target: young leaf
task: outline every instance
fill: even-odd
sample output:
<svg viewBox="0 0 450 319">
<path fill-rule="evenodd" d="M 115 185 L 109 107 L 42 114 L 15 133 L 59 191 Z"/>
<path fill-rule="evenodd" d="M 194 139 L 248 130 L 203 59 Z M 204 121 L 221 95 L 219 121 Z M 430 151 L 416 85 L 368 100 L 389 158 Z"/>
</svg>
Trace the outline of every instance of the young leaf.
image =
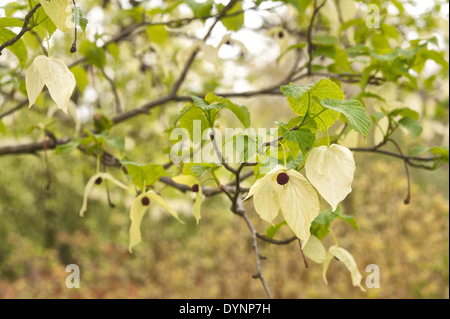
<svg viewBox="0 0 450 319">
<path fill-rule="evenodd" d="M 410 117 L 403 117 L 398 123 L 405 128 L 416 138 L 422 133 L 423 129 L 422 127 L 417 121 Z"/>
<path fill-rule="evenodd" d="M 193 104 L 182 110 L 182 115 L 179 115 L 179 123 L 181 127 L 187 129 L 189 133 L 191 140 L 194 138 L 194 130 L 196 122 L 194 121 L 198 121 L 200 135 L 206 129 L 210 127 L 210 122 L 206 117 L 204 111 L 199 107 Z"/>
<path fill-rule="evenodd" d="M 221 20 L 222 24 L 229 30 L 234 31 L 238 31 L 244 24 L 244 15 L 245 14 L 241 13 L 230 17 L 226 17 Z M 228 12 L 228 14 L 232 14 L 238 12 L 242 10 L 242 6 L 241 2 L 238 1 Z"/>
<path fill-rule="evenodd" d="M 28 52 L 27 47 L 23 39 L 19 38 L 13 45 L 6 47 L 8 49 L 18 58 L 19 62 L 22 67 L 26 64 L 28 56 Z M 14 32 L 8 29 L 4 28 L 0 28 L 0 43 L 3 43 L 15 37 L 16 35 Z M 4 18 L 0 19 L 3 20 Z"/>
<path fill-rule="evenodd" d="M 329 228 L 333 220 L 334 220 L 339 217 L 340 212 L 340 208 L 339 205 L 335 211 L 333 211 L 331 207 L 324 211 L 321 211 L 318 215 L 313 221 L 311 225 L 311 234 L 315 235 L 318 239 L 322 239 L 327 236 L 329 232 Z"/>
<path fill-rule="evenodd" d="M 329 99 L 344 100 L 344 94 L 339 86 L 331 80 L 323 79 L 312 83 L 304 87 L 301 87 L 294 84 L 285 85 L 281 86 L 281 92 L 287 97 L 290 106 L 296 114 L 304 116 L 306 112 L 308 103 L 310 103 L 309 113 L 317 114 L 323 110 L 323 108 L 317 101 L 317 100 Z M 318 128 L 323 131 L 332 125 L 339 117 L 339 112 L 330 109 L 318 115 L 315 119 Z M 310 97 L 312 101 L 308 102 L 308 97 Z M 315 96 L 318 99 L 314 99 Z"/>
<path fill-rule="evenodd" d="M 234 114 L 239 120 L 243 125 L 246 128 L 250 127 L 250 113 L 245 105 L 238 105 L 228 101 L 228 102 L 230 102 L 225 104 L 225 108 L 229 110 L 234 113 Z"/>
<path fill-rule="evenodd" d="M 352 216 L 347 215 L 343 214 L 341 214 L 337 217 L 340 219 L 346 222 L 351 225 L 354 229 L 359 230 L 359 228 L 357 224 L 356 219 Z"/>
<path fill-rule="evenodd" d="M 310 130 L 306 129 L 297 129 L 299 130 L 286 131 L 283 135 L 284 137 L 287 141 L 296 142 L 299 146 L 303 154 L 307 153 L 314 145 L 316 134 L 312 133 Z"/>
<path fill-rule="evenodd" d="M 165 171 L 164 166 L 156 164 L 143 164 L 137 163 L 132 161 L 127 158 L 125 158 L 120 162 L 124 165 L 126 165 L 126 169 L 134 184 L 143 191 L 146 190 L 143 188 L 152 185 L 157 181 L 163 176 L 170 175 Z"/>
<path fill-rule="evenodd" d="M 266 230 L 265 236 L 269 238 L 273 238 L 283 225 L 287 225 L 286 221 L 283 221 L 279 223 L 274 225 L 269 226 Z"/>
<path fill-rule="evenodd" d="M 68 153 L 72 151 L 78 147 L 83 139 L 81 138 L 74 138 L 69 142 L 65 144 L 57 145 L 55 151 L 56 154 L 63 154 Z"/>
<path fill-rule="evenodd" d="M 2 121 L 0 119 L 0 134 L 1 134 L 5 135 L 6 133 L 6 127 Z"/>
<path fill-rule="evenodd" d="M 332 99 L 325 99 L 322 101 L 315 99 L 321 105 L 325 108 L 340 112 L 345 115 L 353 129 L 364 136 L 366 138 L 372 122 L 370 117 L 367 113 L 364 107 L 360 101 L 356 100 L 349 100 L 345 101 Z"/>
</svg>

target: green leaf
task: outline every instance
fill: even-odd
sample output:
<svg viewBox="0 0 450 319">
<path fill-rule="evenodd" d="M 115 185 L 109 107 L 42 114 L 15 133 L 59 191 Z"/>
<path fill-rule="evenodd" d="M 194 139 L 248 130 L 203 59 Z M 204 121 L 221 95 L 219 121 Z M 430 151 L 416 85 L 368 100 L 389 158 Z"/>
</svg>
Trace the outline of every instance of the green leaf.
<svg viewBox="0 0 450 319">
<path fill-rule="evenodd" d="M 162 165 L 154 164 L 143 164 L 134 162 L 129 159 L 125 157 L 121 162 L 124 165 L 126 165 L 126 169 L 134 184 L 143 191 L 145 191 L 144 187 L 152 185 L 157 181 L 163 176 L 168 176 L 169 174 L 167 173 Z"/>
<path fill-rule="evenodd" d="M 422 133 L 423 129 L 422 127 L 417 121 L 410 117 L 403 117 L 398 123 L 405 128 L 416 138 Z"/>
<path fill-rule="evenodd" d="M 88 84 L 88 78 L 86 70 L 84 68 L 77 66 L 75 66 L 70 69 L 73 74 L 77 83 L 77 87 L 80 91 L 82 94 L 84 91 L 84 90 Z"/>
<path fill-rule="evenodd" d="M 195 132 L 200 134 L 200 138 L 204 130 L 210 127 L 210 124 L 208 120 L 205 116 L 205 114 L 203 110 L 193 104 L 190 104 L 183 109 L 179 115 L 176 121 L 183 128 L 187 129 L 190 135 L 192 141 L 194 137 L 194 124 L 197 123 L 193 121 L 198 121 L 199 127 L 199 132 Z"/>
<path fill-rule="evenodd" d="M 96 113 L 93 117 L 95 130 L 96 129 L 99 132 L 105 132 L 109 130 L 113 124 L 112 120 L 110 119 L 106 116 L 104 114 Z"/>
<path fill-rule="evenodd" d="M 115 59 L 119 59 L 120 55 L 120 51 L 117 44 L 114 42 L 107 45 L 106 49 Z"/>
<path fill-rule="evenodd" d="M 22 27 L 23 25 L 23 21 L 17 18 L 2 17 L 1 19 L 0 17 L 0 29 L 10 27 Z"/>
<path fill-rule="evenodd" d="M 366 138 L 372 123 L 370 116 L 367 113 L 362 103 L 358 100 L 348 100 L 346 101 L 330 99 L 324 99 L 323 101 L 315 100 L 319 103 L 325 108 L 333 110 L 341 113 L 345 115 L 353 129 L 357 132 L 361 134 Z"/>
<path fill-rule="evenodd" d="M 369 92 L 361 92 L 353 97 L 353 99 L 371 98 L 379 100 L 379 101 L 386 102 L 386 100 L 384 98 L 377 94 Z"/>
<path fill-rule="evenodd" d="M 285 132 L 283 135 L 285 139 L 292 142 L 296 142 L 300 148 L 303 154 L 307 153 L 314 145 L 315 140 L 316 138 L 316 134 L 312 133 L 310 130 L 306 129 L 297 129 L 299 130 L 294 130 Z"/>
<path fill-rule="evenodd" d="M 112 147 L 117 149 L 121 152 L 123 153 L 125 149 L 125 139 L 122 135 L 121 137 L 110 137 L 106 138 L 106 144 Z"/>
<path fill-rule="evenodd" d="M 212 8 L 213 2 L 213 0 L 208 0 L 204 2 L 201 3 L 193 0 L 183 0 L 183 2 L 187 4 L 191 9 L 193 12 L 195 17 L 200 17 L 200 18 L 209 16 Z"/>
<path fill-rule="evenodd" d="M 337 43 L 337 38 L 327 33 L 323 33 L 325 34 L 317 34 L 313 36 L 312 42 L 317 45 L 329 45 L 329 46 L 338 44 Z"/>
<path fill-rule="evenodd" d="M 323 79 L 312 83 L 304 87 L 301 87 L 294 84 L 285 85 L 281 86 L 281 91 L 288 99 L 289 104 L 295 113 L 302 116 L 306 113 L 308 102 L 308 93 L 312 97 L 309 113 L 317 114 L 323 110 L 323 108 L 317 100 L 313 99 L 315 97 L 320 100 L 329 99 L 344 100 L 344 94 L 339 86 L 331 80 Z M 314 119 L 319 130 L 326 131 L 339 117 L 339 112 L 328 110 L 319 115 Z"/>
<path fill-rule="evenodd" d="M 233 31 L 237 31 L 243 27 L 244 23 L 244 14 L 241 13 L 230 17 L 223 18 L 221 21 L 224 26 L 229 30 Z M 242 6 L 241 2 L 238 1 L 227 13 L 228 15 L 242 10 Z"/>
<path fill-rule="evenodd" d="M 346 222 L 351 225 L 354 229 L 359 230 L 359 228 L 357 224 L 356 220 L 353 216 L 342 214 L 341 214 L 337 217 L 340 219 Z"/>
<path fill-rule="evenodd" d="M 266 229 L 266 231 L 265 236 L 272 239 L 283 225 L 287 225 L 286 221 L 283 221 L 279 223 L 271 226 Z"/>
<path fill-rule="evenodd" d="M 106 56 L 104 50 L 104 49 L 98 47 L 93 43 L 87 40 L 85 40 L 81 42 L 79 50 L 80 54 L 84 56 L 90 64 L 91 64 L 100 68 L 101 68 L 105 65 L 106 61 Z"/>
<path fill-rule="evenodd" d="M 444 162 L 449 163 L 449 148 L 448 146 L 445 146 L 441 147 L 431 147 L 430 150 L 433 154 L 441 156 L 443 158 Z"/>
<path fill-rule="evenodd" d="M 6 49 L 10 50 L 18 59 L 21 66 L 24 67 L 26 64 L 28 56 L 28 52 L 27 48 L 23 39 L 19 38 L 13 45 L 6 47 Z M 16 33 L 15 33 L 8 29 L 4 28 L 0 28 L 0 43 L 4 43 L 10 40 L 16 36 Z"/>
<path fill-rule="evenodd" d="M 77 19 L 78 17 L 77 26 L 79 26 L 82 30 L 84 34 L 86 29 L 88 23 L 88 19 L 84 18 L 82 12 L 78 6 L 77 9 Z M 73 19 L 75 18 L 73 13 Z"/>
<path fill-rule="evenodd" d="M 230 102 L 225 105 L 225 108 L 229 110 L 234 113 L 234 114 L 239 120 L 243 125 L 246 128 L 250 127 L 251 122 L 250 117 L 250 113 L 247 108 L 247 107 L 243 105 L 238 105 Z"/>
<path fill-rule="evenodd" d="M 148 38 L 149 36 L 150 41 L 158 44 L 161 45 L 169 38 L 169 33 L 165 27 L 161 25 L 153 25 L 155 26 L 151 26 L 147 27 L 146 31 Z"/>
<path fill-rule="evenodd" d="M 42 19 L 40 25 L 45 30 L 50 38 L 57 29 L 56 25 L 54 23 L 47 14 L 42 7 L 41 7 L 36 14 L 40 16 L 38 17 L 42 17 Z"/>
<path fill-rule="evenodd" d="M 214 165 L 216 164 L 209 163 L 199 164 L 189 163 L 185 163 L 183 167 L 182 174 L 185 175 L 195 175 L 199 180 L 201 176 L 212 169 L 218 166 Z"/>
<path fill-rule="evenodd" d="M 431 153 L 439 156 L 445 163 L 449 163 L 449 147 L 447 146 L 423 147 L 425 146 L 418 146 L 411 148 L 410 153 L 412 157 L 428 152 L 432 152 Z"/>
<path fill-rule="evenodd" d="M 414 119 L 414 120 L 418 120 L 419 118 L 419 113 L 407 107 L 404 108 L 397 108 L 389 112 L 387 115 L 391 117 L 396 116 L 408 117 Z"/>
<path fill-rule="evenodd" d="M 310 228 L 311 234 L 315 236 L 319 239 L 323 239 L 329 232 L 329 228 L 334 219 L 335 219 L 339 216 L 340 212 L 340 207 L 338 206 L 336 210 L 333 212 L 331 207 L 324 211 L 321 211 L 317 217 L 316 217 L 312 223 Z"/>
<path fill-rule="evenodd" d="M 203 99 L 194 95 L 189 96 L 192 98 L 194 105 L 201 108 L 201 109 L 206 110 L 210 104 Z"/>
<path fill-rule="evenodd" d="M 250 125 L 250 114 L 246 106 L 234 104 L 231 100 L 221 97 L 217 96 L 210 92 L 205 96 L 205 100 L 196 96 L 191 96 L 195 105 L 199 107 L 204 110 L 212 110 L 214 109 L 219 111 L 224 108 L 230 110 L 239 120 L 247 129 Z"/>
<path fill-rule="evenodd" d="M 410 149 L 410 156 L 414 157 L 416 156 L 424 153 L 430 151 L 430 147 L 419 146 L 415 146 Z"/>
<path fill-rule="evenodd" d="M 5 135 L 7 131 L 6 132 L 6 127 L 2 121 L 0 119 L 0 134 L 1 134 Z"/>
<path fill-rule="evenodd" d="M 59 145 L 56 146 L 55 153 L 58 154 L 65 154 L 70 152 L 76 149 L 80 144 L 83 139 L 84 138 L 74 138 L 69 142 L 65 144 Z"/>
</svg>

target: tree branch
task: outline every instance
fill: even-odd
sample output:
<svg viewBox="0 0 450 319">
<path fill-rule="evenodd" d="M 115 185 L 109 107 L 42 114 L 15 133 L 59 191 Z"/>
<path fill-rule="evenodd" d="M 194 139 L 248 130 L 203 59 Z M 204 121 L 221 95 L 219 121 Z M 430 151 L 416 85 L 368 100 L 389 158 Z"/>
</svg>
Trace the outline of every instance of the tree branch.
<svg viewBox="0 0 450 319">
<path fill-rule="evenodd" d="M 13 38 L 0 45 L 0 55 L 2 55 L 2 53 L 3 49 L 16 43 L 26 32 L 32 30 L 28 26 L 30 20 L 36 11 L 42 6 L 39 2 L 38 4 L 31 9 L 25 17 L 23 26 L 20 32 Z"/>
</svg>

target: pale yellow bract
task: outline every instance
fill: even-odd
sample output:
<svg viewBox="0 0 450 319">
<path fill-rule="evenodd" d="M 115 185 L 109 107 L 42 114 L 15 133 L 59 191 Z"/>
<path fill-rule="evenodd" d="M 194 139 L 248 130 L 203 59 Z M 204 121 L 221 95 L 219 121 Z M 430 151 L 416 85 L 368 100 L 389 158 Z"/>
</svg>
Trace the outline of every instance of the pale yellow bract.
<svg viewBox="0 0 450 319">
<path fill-rule="evenodd" d="M 65 32 L 71 31 L 73 27 L 72 16 L 72 9 L 70 0 L 39 0 L 39 1 L 43 8 L 45 12 L 55 25 L 60 31 Z"/>
<path fill-rule="evenodd" d="M 193 207 L 192 213 L 198 225 L 200 218 L 201 220 L 201 206 L 203 194 L 202 188 L 199 181 L 195 176 L 189 175 L 180 175 L 172 178 L 173 181 L 180 184 L 186 185 L 192 188 L 194 185 L 198 185 L 198 189 Z"/>
<path fill-rule="evenodd" d="M 132 252 L 132 248 L 138 244 L 142 241 L 140 227 L 144 216 L 151 202 L 155 202 L 164 208 L 175 218 L 180 222 L 183 223 L 179 218 L 177 212 L 172 209 L 163 198 L 151 190 L 141 194 L 135 198 L 131 207 L 130 216 L 131 221 L 130 232 L 130 236 L 129 251 Z M 143 205 L 142 200 L 146 197 L 150 203 L 147 205 Z"/>
<path fill-rule="evenodd" d="M 116 179 L 111 175 L 108 173 L 97 173 L 91 177 L 85 187 L 82 206 L 79 213 L 82 218 L 87 209 L 87 203 L 88 197 L 90 193 L 95 185 L 97 180 L 100 179 L 101 182 L 108 180 L 112 182 L 116 185 L 121 188 L 125 189 L 129 188 L 127 186 Z"/>
<path fill-rule="evenodd" d="M 60 109 L 67 113 L 69 101 L 76 84 L 75 77 L 62 60 L 41 55 L 40 55 L 35 58 L 33 62 L 27 70 L 25 79 L 28 98 L 29 100 L 29 108 L 33 105 L 46 84 L 52 98 Z"/>
<path fill-rule="evenodd" d="M 353 181 L 355 169 L 356 167 L 352 152 L 346 147 L 337 144 L 333 144 L 329 147 L 325 146 L 320 146 L 312 149 L 305 163 L 305 169 L 307 178 L 320 194 L 331 206 L 334 212 L 338 205 L 352 190 L 351 186 Z"/>
<path fill-rule="evenodd" d="M 312 186 L 304 176 L 295 170 L 289 170 L 282 166 L 278 165 L 261 179 L 257 180 L 251 188 L 248 195 L 245 199 L 253 196 L 255 209 L 262 219 L 270 223 L 277 217 L 280 210 L 288 226 L 301 241 L 303 245 L 307 243 L 310 236 L 310 228 L 312 221 L 318 216 L 320 209 L 318 195 Z M 289 177 L 289 181 L 284 185 L 279 185 L 277 181 L 277 176 L 281 173 L 286 173 Z"/>
<path fill-rule="evenodd" d="M 305 256 L 309 258 L 315 262 L 319 264 L 323 264 L 323 269 L 322 273 L 325 284 L 328 284 L 326 276 L 327 271 L 328 267 L 332 260 L 336 257 L 339 261 L 343 263 L 349 271 L 351 275 L 352 281 L 353 286 L 358 286 L 362 291 L 366 291 L 361 284 L 362 276 L 358 269 L 356 262 L 351 254 L 346 250 L 336 245 L 331 246 L 327 251 L 320 240 L 312 234 L 311 238 L 303 249 Z"/>
</svg>

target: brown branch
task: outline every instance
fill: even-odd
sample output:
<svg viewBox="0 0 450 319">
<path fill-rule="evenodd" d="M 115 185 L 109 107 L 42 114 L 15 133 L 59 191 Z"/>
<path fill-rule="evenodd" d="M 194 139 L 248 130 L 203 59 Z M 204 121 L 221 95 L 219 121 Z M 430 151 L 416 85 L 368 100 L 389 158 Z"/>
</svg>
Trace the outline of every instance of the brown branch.
<svg viewBox="0 0 450 319">
<path fill-rule="evenodd" d="M 3 49 L 16 43 L 26 32 L 31 30 L 33 28 L 29 28 L 28 25 L 30 20 L 36 11 L 42 6 L 39 2 L 38 4 L 31 9 L 25 17 L 23 26 L 20 32 L 13 38 L 0 45 L 0 56 L 2 53 Z"/>
<path fill-rule="evenodd" d="M 11 114 L 22 108 L 26 105 L 27 105 L 28 99 L 23 99 L 25 100 L 20 101 L 16 106 L 8 110 L 3 113 L 0 114 L 0 119 L 1 119 L 6 116 Z"/>
<path fill-rule="evenodd" d="M 244 218 L 247 225 L 250 230 L 252 237 L 252 242 L 255 253 L 257 272 L 256 274 L 252 275 L 252 278 L 260 280 L 269 299 L 272 299 L 273 297 L 262 273 L 262 269 L 261 260 L 266 258 L 261 255 L 258 242 L 258 234 L 246 213 L 242 205 L 242 199 L 240 195 L 238 197 L 237 205 L 234 212 Z"/>
<path fill-rule="evenodd" d="M 307 70 L 307 74 L 310 75 L 312 74 L 312 62 L 313 58 L 312 56 L 314 52 L 314 46 L 312 42 L 312 32 L 314 25 L 315 19 L 321 9 L 325 4 L 327 0 L 323 0 L 323 1 L 318 7 L 317 2 L 317 0 L 314 0 L 314 8 L 313 12 L 307 31 L 307 47 L 308 55 Z"/>
<path fill-rule="evenodd" d="M 9 146 L 4 146 L 0 147 L 0 155 L 7 155 L 28 154 L 32 154 L 44 150 L 45 146 L 43 141 L 36 142 L 25 144 L 21 144 Z M 71 141 L 71 138 L 64 138 L 60 139 L 54 139 L 56 140 L 51 139 L 47 141 L 46 149 L 54 149 L 57 145 L 61 145 L 66 144 Z"/>
<path fill-rule="evenodd" d="M 407 194 L 404 200 L 404 204 L 408 204 L 410 203 L 411 195 L 411 186 L 410 175 L 409 171 L 408 164 L 407 160 L 404 159 L 403 161 L 404 163 L 405 171 L 407 179 Z M 396 141 L 390 138 L 387 140 L 389 141 L 393 144 L 394 144 L 401 156 L 404 157 L 404 156 L 400 147 Z"/>
<path fill-rule="evenodd" d="M 285 245 L 289 244 L 294 241 L 298 239 L 296 236 L 282 240 L 278 240 L 271 238 L 259 233 L 257 233 L 256 236 L 260 239 L 269 243 L 279 245 Z"/>
<path fill-rule="evenodd" d="M 198 54 L 198 50 L 195 50 L 191 55 L 188 60 L 181 73 L 179 77 L 173 86 L 171 91 L 169 95 L 172 96 L 176 96 L 177 93 L 185 79 L 190 68 L 195 59 L 196 55 Z M 220 13 L 216 18 L 214 22 L 208 30 L 205 36 L 203 37 L 203 41 L 206 41 L 209 37 L 212 31 L 216 25 L 225 15 L 236 3 L 239 0 L 231 0 L 228 4 Z"/>
<path fill-rule="evenodd" d="M 112 91 L 115 99 L 116 105 L 116 112 L 118 113 L 122 113 L 123 111 L 122 105 L 120 99 L 117 88 L 112 78 L 109 77 L 105 71 L 104 68 L 101 68 L 101 71 L 103 75 L 110 85 Z"/>
</svg>

